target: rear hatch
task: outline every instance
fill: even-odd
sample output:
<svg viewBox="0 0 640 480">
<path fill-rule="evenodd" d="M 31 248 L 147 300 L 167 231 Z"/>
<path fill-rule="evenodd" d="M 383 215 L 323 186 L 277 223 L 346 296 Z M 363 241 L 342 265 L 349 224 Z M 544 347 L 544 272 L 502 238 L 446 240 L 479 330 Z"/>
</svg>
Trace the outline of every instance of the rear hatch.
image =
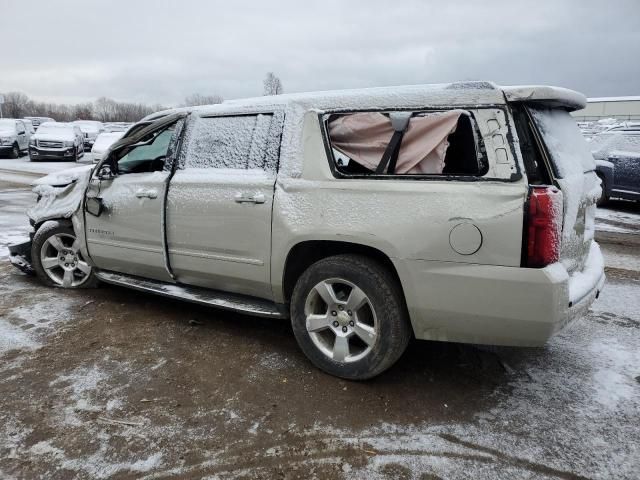
<svg viewBox="0 0 640 480">
<path fill-rule="evenodd" d="M 545 107 L 536 105 L 527 105 L 528 114 L 534 129 L 534 134 L 541 147 L 544 161 L 554 184 L 561 189 L 563 196 L 563 218 L 560 253 L 560 260 L 568 272 L 582 271 L 589 255 L 594 236 L 596 205 L 600 192 L 600 181 L 595 172 L 595 161 L 587 143 L 581 134 L 575 121 L 566 109 Z"/>
</svg>

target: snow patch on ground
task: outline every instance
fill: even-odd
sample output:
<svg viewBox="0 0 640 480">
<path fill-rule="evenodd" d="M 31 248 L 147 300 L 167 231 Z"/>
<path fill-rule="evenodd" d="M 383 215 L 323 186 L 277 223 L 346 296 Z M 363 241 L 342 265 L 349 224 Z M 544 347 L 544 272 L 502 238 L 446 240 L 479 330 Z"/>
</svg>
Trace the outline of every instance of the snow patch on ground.
<svg viewBox="0 0 640 480">
<path fill-rule="evenodd" d="M 640 214 L 630 211 L 614 209 L 606 206 L 597 208 L 596 213 L 597 230 L 615 233 L 633 234 L 640 235 Z M 617 202 L 617 205 L 624 205 L 626 208 L 626 203 Z"/>
<path fill-rule="evenodd" d="M 10 309 L 0 314 L 0 356 L 12 350 L 21 350 L 30 351 L 40 347 L 45 337 L 54 333 L 65 323 L 71 321 L 74 317 L 73 309 L 77 306 L 78 300 L 66 298 L 62 299 L 56 297 L 61 294 L 55 291 L 33 296 L 25 301 L 24 305 Z M 16 294 L 20 292 L 21 287 L 13 287 L 3 284 L 0 289 L 1 294 Z"/>
</svg>

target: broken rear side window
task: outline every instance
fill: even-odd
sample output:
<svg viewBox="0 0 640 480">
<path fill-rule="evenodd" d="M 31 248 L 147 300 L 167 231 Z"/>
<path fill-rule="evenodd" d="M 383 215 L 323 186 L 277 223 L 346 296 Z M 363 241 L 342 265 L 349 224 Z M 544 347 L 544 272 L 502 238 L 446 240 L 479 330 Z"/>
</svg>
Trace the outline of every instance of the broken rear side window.
<svg viewBox="0 0 640 480">
<path fill-rule="evenodd" d="M 477 131 L 470 113 L 464 110 L 450 110 L 439 112 L 363 112 L 330 115 L 325 118 L 335 167 L 340 173 L 348 175 L 445 175 L 482 176 L 488 170 L 476 146 Z"/>
</svg>

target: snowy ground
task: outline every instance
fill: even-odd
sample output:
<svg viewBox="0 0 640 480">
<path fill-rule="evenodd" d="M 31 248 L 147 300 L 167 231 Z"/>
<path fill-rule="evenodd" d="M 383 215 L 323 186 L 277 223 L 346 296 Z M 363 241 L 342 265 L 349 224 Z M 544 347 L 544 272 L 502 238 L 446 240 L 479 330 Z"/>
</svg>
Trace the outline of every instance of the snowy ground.
<svg viewBox="0 0 640 480">
<path fill-rule="evenodd" d="M 613 200 L 603 207 L 598 209 L 596 217 L 598 230 L 603 232 L 620 233 L 628 233 L 640 235 L 640 203 L 636 202 L 617 200 Z"/>
<path fill-rule="evenodd" d="M 33 197 L 27 188 L 0 182 L 0 478 L 7 478 L 357 478 L 448 478 L 557 478 L 632 479 L 640 477 L 640 271 L 629 260 L 640 258 L 640 243 L 635 232 L 612 232 L 618 243 L 603 244 L 608 266 L 608 284 L 589 315 L 540 349 L 480 349 L 464 345 L 414 342 L 396 367 L 371 382 L 344 382 L 316 371 L 300 353 L 287 323 L 220 312 L 113 287 L 71 292 L 44 288 L 33 278 L 22 275 L 7 264 L 4 246 L 28 227 L 23 212 Z M 633 231 L 638 211 L 599 212 L 599 220 L 621 222 L 621 228 Z"/>
<path fill-rule="evenodd" d="M 44 175 L 66 169 L 75 167 L 81 164 L 91 164 L 93 160 L 92 154 L 87 151 L 80 162 L 67 161 L 31 162 L 28 155 L 16 159 L 0 158 L 0 180 L 28 185 L 34 180 Z"/>
</svg>

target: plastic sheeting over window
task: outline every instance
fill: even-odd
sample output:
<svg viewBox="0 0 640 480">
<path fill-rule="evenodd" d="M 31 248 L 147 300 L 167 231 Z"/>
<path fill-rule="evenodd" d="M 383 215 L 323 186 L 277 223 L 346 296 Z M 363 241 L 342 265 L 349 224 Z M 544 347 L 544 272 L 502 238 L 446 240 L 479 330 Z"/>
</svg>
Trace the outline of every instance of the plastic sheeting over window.
<svg viewBox="0 0 640 480">
<path fill-rule="evenodd" d="M 445 158 L 449 144 L 448 137 L 455 132 L 461 115 L 468 114 L 462 110 L 450 110 L 452 111 L 421 114 L 411 117 L 402 138 L 394 174 L 442 174 L 445 166 Z M 376 170 L 394 133 L 394 129 L 390 116 L 376 112 L 361 112 L 338 116 L 330 121 L 328 127 L 332 147 L 339 152 L 372 172 Z"/>
</svg>

